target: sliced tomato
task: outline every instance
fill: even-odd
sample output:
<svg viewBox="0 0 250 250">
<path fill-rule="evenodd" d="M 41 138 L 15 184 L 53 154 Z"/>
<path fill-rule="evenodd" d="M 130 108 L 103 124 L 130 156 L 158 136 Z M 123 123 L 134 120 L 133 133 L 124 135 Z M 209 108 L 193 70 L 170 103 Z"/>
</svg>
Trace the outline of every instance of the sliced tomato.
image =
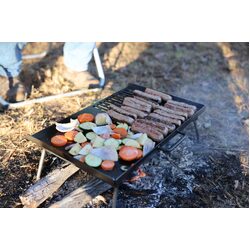
<svg viewBox="0 0 250 250">
<path fill-rule="evenodd" d="M 113 132 L 117 134 L 120 134 L 121 136 L 121 138 L 123 138 L 127 137 L 128 133 L 126 129 L 124 128 L 117 128 L 113 129 Z"/>
<path fill-rule="evenodd" d="M 123 160 L 127 161 L 131 161 L 136 159 L 138 155 L 138 151 L 137 148 L 136 148 L 129 146 L 124 146 L 120 149 L 119 154 L 120 158 Z"/>
<path fill-rule="evenodd" d="M 69 131 L 64 134 L 65 138 L 69 141 L 73 141 L 77 133 L 78 135 L 79 132 L 74 130 L 73 131 Z"/>
<path fill-rule="evenodd" d="M 115 139 L 121 139 L 121 135 L 117 133 L 113 133 L 115 134 L 111 134 L 111 137 Z"/>
<path fill-rule="evenodd" d="M 51 143 L 53 146 L 60 147 L 65 146 L 67 144 L 67 140 L 64 135 L 56 135 L 55 137 L 54 135 L 51 139 Z"/>
<path fill-rule="evenodd" d="M 94 115 L 93 115 L 89 113 L 84 113 L 82 114 L 81 114 L 77 117 L 79 122 L 81 123 L 88 122 L 93 122 L 94 120 Z"/>
<path fill-rule="evenodd" d="M 101 165 L 101 168 L 106 171 L 109 171 L 113 169 L 115 165 L 115 162 L 110 160 L 104 160 Z"/>
<path fill-rule="evenodd" d="M 136 158 L 136 159 L 140 159 L 143 155 L 143 151 L 139 149 L 137 149 L 138 153 L 137 157 Z"/>
</svg>

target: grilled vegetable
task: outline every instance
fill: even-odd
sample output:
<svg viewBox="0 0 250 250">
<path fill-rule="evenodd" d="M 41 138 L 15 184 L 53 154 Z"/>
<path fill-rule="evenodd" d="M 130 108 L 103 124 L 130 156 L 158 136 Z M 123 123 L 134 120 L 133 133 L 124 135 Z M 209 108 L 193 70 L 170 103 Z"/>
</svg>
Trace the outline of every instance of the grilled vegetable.
<svg viewBox="0 0 250 250">
<path fill-rule="evenodd" d="M 93 127 L 92 129 L 95 133 L 99 135 L 104 134 L 111 134 L 113 132 L 109 125 L 107 125 L 103 126 Z"/>
<path fill-rule="evenodd" d="M 120 128 L 125 128 L 123 129 L 128 130 L 128 125 L 125 123 L 121 123 L 117 126 L 115 127 Z"/>
<path fill-rule="evenodd" d="M 111 137 L 115 139 L 121 139 L 121 135 L 117 133 L 118 134 L 115 133 L 110 135 L 112 136 Z"/>
<path fill-rule="evenodd" d="M 125 145 L 126 146 L 131 146 L 137 148 L 141 148 L 140 144 L 135 140 L 127 138 L 123 139 L 122 141 Z"/>
<path fill-rule="evenodd" d="M 129 146 L 124 146 L 120 149 L 119 154 L 120 158 L 123 160 L 127 161 L 131 161 L 136 159 L 138 155 L 138 151 L 137 148 Z"/>
<path fill-rule="evenodd" d="M 106 171 L 109 171 L 113 169 L 115 165 L 115 162 L 113 161 L 108 160 L 104 160 L 101 165 L 101 168 Z"/>
<path fill-rule="evenodd" d="M 110 146 L 116 149 L 117 150 L 119 146 L 119 141 L 113 138 L 109 138 L 111 139 L 107 139 L 104 143 L 105 146 Z"/>
<path fill-rule="evenodd" d="M 94 148 L 101 147 L 103 146 L 105 139 L 101 138 L 100 136 L 96 136 L 96 137 L 93 141 L 93 146 Z"/>
<path fill-rule="evenodd" d="M 137 140 L 141 135 L 144 135 L 142 133 L 138 133 L 134 134 L 132 132 L 127 134 L 129 135 L 127 137 L 131 139 Z"/>
<path fill-rule="evenodd" d="M 119 161 L 118 160 L 118 154 L 116 149 L 112 147 L 108 146 L 103 146 L 105 147 L 96 148 L 92 149 L 90 153 L 102 159 L 103 160 Z"/>
<path fill-rule="evenodd" d="M 98 125 L 112 124 L 112 120 L 111 119 L 107 113 L 98 113 L 95 118 L 95 123 Z"/>
<path fill-rule="evenodd" d="M 65 138 L 69 141 L 74 141 L 75 136 L 78 134 L 78 131 L 72 130 L 74 131 L 69 131 L 64 134 Z"/>
<path fill-rule="evenodd" d="M 147 134 L 145 133 L 143 133 L 137 140 L 138 143 L 142 145 L 144 145 L 148 138 Z"/>
<path fill-rule="evenodd" d="M 60 147 L 65 146 L 67 143 L 67 139 L 62 135 L 55 135 L 57 136 L 53 136 L 51 139 L 51 143 L 53 146 Z"/>
<path fill-rule="evenodd" d="M 93 132 L 88 132 L 86 135 L 87 139 L 91 141 L 95 139 L 97 135 Z"/>
<path fill-rule="evenodd" d="M 74 138 L 74 141 L 79 143 L 83 143 L 87 141 L 86 137 L 84 136 L 82 132 L 78 132 Z"/>
<path fill-rule="evenodd" d="M 70 119 L 70 122 L 68 123 L 56 123 L 56 129 L 61 132 L 66 132 L 74 130 L 76 126 L 77 127 L 79 123 L 80 122 L 76 119 Z"/>
<path fill-rule="evenodd" d="M 92 130 L 95 126 L 96 128 L 96 124 L 91 122 L 86 122 L 81 124 L 78 126 L 82 129 L 87 130 Z"/>
<path fill-rule="evenodd" d="M 140 159 L 143 155 L 143 151 L 140 149 L 136 149 L 138 150 L 138 154 L 136 158 L 136 159 Z"/>
<path fill-rule="evenodd" d="M 101 158 L 98 157 L 94 155 L 90 154 L 88 154 L 85 158 L 85 163 L 91 167 L 98 167 L 100 166 L 102 162 Z"/>
<path fill-rule="evenodd" d="M 115 133 L 117 133 L 121 135 L 121 138 L 123 138 L 127 137 L 128 133 L 126 129 L 124 128 L 120 128 L 116 127 L 113 131 Z"/>
<path fill-rule="evenodd" d="M 87 144 L 83 147 L 81 149 L 79 152 L 80 155 L 84 155 L 84 156 L 90 153 L 93 148 L 91 145 L 92 144 L 87 143 L 89 144 Z"/>
<path fill-rule="evenodd" d="M 94 117 L 92 114 L 86 113 L 82 113 L 84 114 L 81 114 L 77 117 L 79 122 L 81 123 L 88 122 L 93 122 L 95 118 Z"/>
<path fill-rule="evenodd" d="M 149 138 L 145 141 L 143 149 L 143 156 L 144 156 L 152 150 L 155 146 L 155 142 L 154 142 Z"/>
<path fill-rule="evenodd" d="M 69 151 L 70 154 L 75 156 L 76 154 L 77 156 L 82 148 L 78 142 L 77 144 L 72 147 Z"/>
<path fill-rule="evenodd" d="M 106 134 L 101 134 L 100 137 L 104 139 L 109 139 L 110 138 L 110 134 L 108 133 L 104 133 Z"/>
</svg>

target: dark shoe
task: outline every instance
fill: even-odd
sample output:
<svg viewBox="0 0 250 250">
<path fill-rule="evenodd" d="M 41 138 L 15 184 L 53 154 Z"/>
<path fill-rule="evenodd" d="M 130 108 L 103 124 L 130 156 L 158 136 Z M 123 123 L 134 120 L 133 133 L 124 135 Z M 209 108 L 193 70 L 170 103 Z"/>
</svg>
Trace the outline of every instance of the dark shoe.
<svg viewBox="0 0 250 250">
<path fill-rule="evenodd" d="M 19 102 L 25 100 L 28 92 L 27 89 L 23 83 L 21 83 L 17 77 L 13 78 L 13 82 L 10 83 L 9 79 L 1 76 L 0 79 L 0 96 L 4 97 L 2 98 L 10 102 Z"/>
<path fill-rule="evenodd" d="M 71 69 L 66 68 L 66 66 L 65 65 L 65 69 L 63 72 L 63 76 L 66 81 L 73 83 L 76 87 L 78 89 L 84 88 L 88 88 L 90 84 L 98 84 L 99 82 L 99 80 L 97 79 L 87 71 L 78 72 L 70 70 Z"/>
</svg>

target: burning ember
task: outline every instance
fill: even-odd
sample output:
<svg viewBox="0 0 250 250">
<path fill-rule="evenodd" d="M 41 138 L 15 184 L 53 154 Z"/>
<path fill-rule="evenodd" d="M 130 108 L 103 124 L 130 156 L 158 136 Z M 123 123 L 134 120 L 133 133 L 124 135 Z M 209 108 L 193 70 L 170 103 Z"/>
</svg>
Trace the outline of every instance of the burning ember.
<svg viewBox="0 0 250 250">
<path fill-rule="evenodd" d="M 135 182 L 142 178 L 146 176 L 146 173 L 141 170 L 141 169 L 140 167 L 137 171 L 137 175 L 133 176 L 129 181 L 130 182 Z"/>
</svg>

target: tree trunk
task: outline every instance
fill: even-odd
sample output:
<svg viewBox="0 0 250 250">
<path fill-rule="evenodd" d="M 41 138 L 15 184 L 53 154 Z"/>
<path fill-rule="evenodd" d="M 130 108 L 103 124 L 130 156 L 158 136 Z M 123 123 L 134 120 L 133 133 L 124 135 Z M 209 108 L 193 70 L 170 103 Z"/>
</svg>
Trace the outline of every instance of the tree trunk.
<svg viewBox="0 0 250 250">
<path fill-rule="evenodd" d="M 71 164 L 66 167 L 62 169 L 56 169 L 43 178 L 38 181 L 32 186 L 22 195 L 21 194 L 20 199 L 25 208 L 36 208 L 48 198 L 52 196 L 67 179 L 79 170 L 80 169 L 75 166 Z"/>
</svg>

